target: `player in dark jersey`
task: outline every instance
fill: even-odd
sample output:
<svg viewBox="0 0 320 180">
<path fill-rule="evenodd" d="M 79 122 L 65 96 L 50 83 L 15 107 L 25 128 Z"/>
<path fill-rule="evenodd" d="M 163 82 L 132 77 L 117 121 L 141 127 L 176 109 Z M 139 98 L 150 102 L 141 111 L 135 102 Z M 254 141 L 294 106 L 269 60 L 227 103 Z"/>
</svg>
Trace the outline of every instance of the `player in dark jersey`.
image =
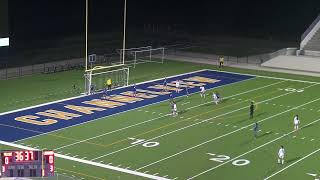
<svg viewBox="0 0 320 180">
<path fill-rule="evenodd" d="M 133 96 L 136 97 L 137 93 L 136 84 L 134 84 L 133 89 Z"/>
<path fill-rule="evenodd" d="M 251 101 L 249 109 L 250 113 L 249 112 L 250 116 L 250 119 L 252 119 L 254 114 L 255 108 L 256 108 L 255 105 L 254 101 Z"/>
<path fill-rule="evenodd" d="M 259 129 L 259 124 L 256 122 L 254 125 L 253 129 L 254 133 L 254 137 L 257 138 L 258 133 Z"/>
</svg>

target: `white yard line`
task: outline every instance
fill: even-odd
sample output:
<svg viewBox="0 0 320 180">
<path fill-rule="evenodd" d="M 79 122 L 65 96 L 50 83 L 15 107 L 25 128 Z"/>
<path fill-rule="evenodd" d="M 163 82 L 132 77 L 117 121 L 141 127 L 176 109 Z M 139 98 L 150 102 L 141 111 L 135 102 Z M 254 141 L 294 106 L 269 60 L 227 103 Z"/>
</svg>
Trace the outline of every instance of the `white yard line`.
<svg viewBox="0 0 320 180">
<path fill-rule="evenodd" d="M 62 149 L 68 147 L 84 142 L 101 137 L 107 135 L 117 132 L 133 127 L 143 124 L 160 119 L 167 116 L 171 115 L 172 114 L 168 114 L 155 118 L 145 121 L 135 124 L 122 128 L 112 131 L 105 133 L 89 138 L 79 141 L 66 145 L 56 148 L 54 149 L 57 150 Z M 225 99 L 228 99 L 233 97 L 248 93 L 258 90 L 275 85 L 279 84 L 284 82 L 285 81 L 282 81 L 278 82 L 266 85 L 258 88 L 252 89 L 247 91 L 232 95 L 228 97 L 223 98 Z M 187 108 L 184 110 L 189 110 L 209 103 L 213 103 L 211 101 L 209 102 L 203 103 L 198 105 Z"/>
<path fill-rule="evenodd" d="M 161 177 L 144 173 L 139 172 L 122 168 L 117 167 L 109 165 L 82 159 L 77 158 L 55 153 L 55 156 L 60 158 L 64 159 L 81 163 L 98 167 L 112 170 L 129 174 L 133 175 L 147 178 L 157 180 L 170 180 L 167 178 Z M 19 149 L 32 150 L 37 150 L 39 149 L 31 148 L 29 147 L 16 144 L 3 141 L 0 140 L 0 144 L 9 146 L 14 147 Z"/>
<path fill-rule="evenodd" d="M 246 126 L 244 126 L 238 129 L 222 135 L 204 142 L 201 143 L 197 145 L 184 150 L 174 154 L 166 157 L 157 161 L 156 161 L 144 166 L 137 169 L 138 170 L 145 168 L 158 163 L 166 160 L 181 154 L 191 150 L 199 147 L 203 145 L 207 144 L 211 142 L 222 138 L 235 133 L 244 129 L 252 127 L 253 123 Z M 259 123 L 263 122 L 267 120 L 283 114 L 289 112 L 302 106 L 304 106 L 314 102 L 320 100 L 320 98 L 317 99 L 312 101 L 305 103 L 296 107 L 292 108 L 282 112 L 271 116 L 267 118 L 263 119 L 257 122 L 259 122 Z"/>
<path fill-rule="evenodd" d="M 298 163 L 302 161 L 310 156 L 312 156 L 314 154 L 319 152 L 320 150 L 320 149 L 318 149 L 314 151 L 298 160 L 296 162 L 292 163 L 289 165 L 276 172 L 269 176 L 263 179 L 266 180 L 267 180 L 271 178 L 284 171 L 292 166 L 293 166 Z"/>
<path fill-rule="evenodd" d="M 187 179 L 190 180 L 196 178 L 204 174 L 220 167 L 244 156 L 257 150 L 268 145 L 285 137 L 297 131 L 293 130 L 277 138 L 267 142 L 268 143 L 265 143 L 240 155 L 239 155 L 236 157 L 218 165 L 209 169 L 198 174 Z M 312 122 L 305 125 L 302 128 L 309 126 L 316 123 L 320 121 L 320 119 L 319 119 L 312 121 Z"/>
<path fill-rule="evenodd" d="M 58 131 L 81 125 L 96 121 L 107 117 L 101 117 L 101 118 L 94 119 L 90 121 L 88 121 L 70 126 L 52 131 L 29 137 L 23 139 L 17 140 L 19 141 L 14 141 L 15 143 L 17 142 L 26 140 L 32 138 L 44 135 Z M 157 102 L 138 107 L 121 112 L 110 115 L 108 117 L 110 117 L 127 112 L 139 109 L 156 104 L 162 103 L 163 102 L 168 100 L 163 100 Z M 32 108 L 50 104 L 54 103 L 55 102 L 52 102 L 44 104 L 41 105 L 33 106 L 26 108 L 20 109 L 13 111 L 2 113 L 0 113 L 0 117 L 2 115 L 8 114 L 13 112 L 17 112 L 23 110 L 31 109 Z M 252 80 L 256 79 L 254 78 L 250 78 L 252 79 L 248 79 L 231 83 L 223 85 L 217 87 L 209 88 L 208 90 L 212 89 L 219 88 L 226 86 L 232 85 L 234 84 Z M 200 71 L 195 71 L 188 73 L 181 74 L 167 77 L 168 78 L 175 77 L 188 74 L 204 71 L 206 70 L 198 70 Z M 148 81 L 143 82 L 141 83 L 137 83 L 137 85 L 160 80 L 165 78 L 159 78 L 159 79 Z M 280 82 L 274 83 L 272 84 L 276 84 L 286 82 L 284 81 L 280 81 Z M 190 95 L 200 93 L 198 92 L 188 94 Z M 80 96 L 71 98 L 70 99 L 78 98 L 83 96 Z M 186 96 L 187 95 L 182 95 L 184 96 L 180 96 L 179 98 Z M 58 102 L 65 101 L 63 100 L 59 100 Z M 127 87 L 122 87 L 118 89 L 125 88 Z M 162 113 L 158 114 L 161 115 L 161 114 Z"/>
<path fill-rule="evenodd" d="M 248 107 L 243 107 L 220 115 L 204 120 L 197 123 L 192 124 L 175 130 L 161 135 L 147 140 L 146 142 L 157 139 L 170 134 L 183 130 L 208 121 L 225 115 L 231 114 L 231 113 L 239 111 Z M 96 160 L 102 158 L 128 149 L 136 146 L 141 144 L 137 144 L 129 146 L 128 147 L 117 150 L 109 153 L 92 159 L 92 160 Z M 258 104 L 273 100 L 286 95 L 294 93 L 295 92 L 289 92 L 284 94 L 283 94 L 257 103 L 255 104 Z M 305 88 L 303 89 L 309 88 L 316 85 L 317 84 L 313 84 L 313 85 L 308 86 Z M 320 100 L 320 97 L 319 99 L 311 101 L 311 102 L 305 103 L 308 104 L 312 102 L 315 101 Z M 292 108 L 295 109 L 297 108 Z M 191 118 L 186 118 L 189 119 Z M 284 112 L 286 112 L 285 110 Z"/>
</svg>

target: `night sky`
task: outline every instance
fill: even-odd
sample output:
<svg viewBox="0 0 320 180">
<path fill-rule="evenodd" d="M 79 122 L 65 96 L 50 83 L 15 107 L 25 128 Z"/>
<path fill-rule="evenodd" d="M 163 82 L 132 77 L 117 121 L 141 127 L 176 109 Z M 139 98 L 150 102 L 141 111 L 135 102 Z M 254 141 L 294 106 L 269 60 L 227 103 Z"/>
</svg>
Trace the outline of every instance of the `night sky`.
<svg viewBox="0 0 320 180">
<path fill-rule="evenodd" d="M 168 0 L 155 1 L 157 0 L 128 0 L 128 30 L 142 28 L 144 24 L 157 24 L 161 26 L 175 28 L 179 30 L 202 33 L 224 33 L 241 32 L 245 35 L 255 31 L 273 35 L 292 34 L 292 36 L 299 36 L 317 16 L 320 12 L 320 0 L 307 0 L 303 1 L 287 0 L 213 0 L 188 1 Z M 47 39 L 75 35 L 80 35 L 84 33 L 84 26 L 85 0 L 30 0 L 26 1 L 16 0 L 10 0 L 9 4 L 10 24 L 11 36 L 17 39 Z M 122 31 L 123 0 L 90 0 L 90 32 L 101 32 Z"/>
</svg>

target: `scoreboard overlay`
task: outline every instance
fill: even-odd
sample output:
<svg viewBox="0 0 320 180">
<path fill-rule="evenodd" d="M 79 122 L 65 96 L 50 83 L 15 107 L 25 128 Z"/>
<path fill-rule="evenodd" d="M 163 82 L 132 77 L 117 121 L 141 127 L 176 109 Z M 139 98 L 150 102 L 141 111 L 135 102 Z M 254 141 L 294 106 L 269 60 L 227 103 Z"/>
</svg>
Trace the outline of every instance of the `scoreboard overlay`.
<svg viewBox="0 0 320 180">
<path fill-rule="evenodd" d="M 184 96 L 188 93 L 191 94 L 199 92 L 201 86 L 205 86 L 206 90 L 254 78 L 256 76 L 229 73 L 210 70 L 203 70 L 193 72 L 136 84 L 136 89 L 132 86 L 111 90 L 106 97 L 103 92 L 85 96 L 81 96 L 37 106 L 0 114 L 0 140 L 8 142 L 13 142 L 40 135 L 44 134 L 65 128 L 81 124 L 134 109 L 161 102 L 177 97 Z M 176 87 L 176 81 L 180 82 L 179 88 Z M 170 112 L 170 108 L 168 104 L 168 113 Z"/>
</svg>

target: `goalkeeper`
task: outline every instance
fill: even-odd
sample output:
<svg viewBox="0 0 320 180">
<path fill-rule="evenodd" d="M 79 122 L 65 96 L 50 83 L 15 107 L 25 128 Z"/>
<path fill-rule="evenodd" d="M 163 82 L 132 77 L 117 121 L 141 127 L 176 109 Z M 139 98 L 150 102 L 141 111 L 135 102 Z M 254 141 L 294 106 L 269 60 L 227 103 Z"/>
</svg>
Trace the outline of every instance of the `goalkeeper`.
<svg viewBox="0 0 320 180">
<path fill-rule="evenodd" d="M 106 83 L 108 91 L 109 90 L 111 90 L 112 85 L 112 81 L 110 77 L 109 79 L 107 79 Z"/>
</svg>

